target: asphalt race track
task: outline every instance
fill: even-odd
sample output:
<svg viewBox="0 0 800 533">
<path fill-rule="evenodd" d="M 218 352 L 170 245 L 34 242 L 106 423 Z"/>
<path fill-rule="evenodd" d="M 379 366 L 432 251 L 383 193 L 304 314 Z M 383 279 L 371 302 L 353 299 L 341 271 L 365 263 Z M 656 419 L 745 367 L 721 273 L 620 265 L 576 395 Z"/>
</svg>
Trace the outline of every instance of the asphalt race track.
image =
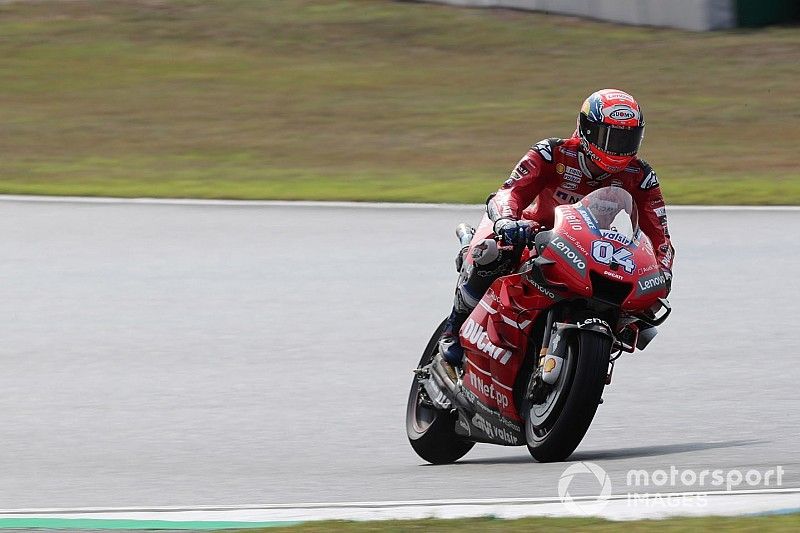
<svg viewBox="0 0 800 533">
<path fill-rule="evenodd" d="M 411 372 L 432 330 L 448 311 L 455 279 L 453 259 L 458 247 L 453 231 L 458 222 L 479 220 L 480 209 L 287 206 L 155 205 L 140 203 L 65 203 L 0 201 L 2 217 L 0 384 L 0 508 L 203 505 L 555 496 L 559 478 L 567 464 L 536 464 L 525 449 L 478 445 L 458 465 L 424 466 L 405 440 L 404 413 Z M 800 487 L 800 407 L 798 317 L 800 250 L 800 211 L 672 210 L 670 221 L 677 252 L 672 316 L 647 352 L 622 357 L 592 428 L 572 459 L 597 463 L 609 473 L 615 493 L 625 493 L 628 470 L 783 469 L 782 487 Z M 695 490 L 697 486 L 650 487 L 650 491 Z"/>
</svg>

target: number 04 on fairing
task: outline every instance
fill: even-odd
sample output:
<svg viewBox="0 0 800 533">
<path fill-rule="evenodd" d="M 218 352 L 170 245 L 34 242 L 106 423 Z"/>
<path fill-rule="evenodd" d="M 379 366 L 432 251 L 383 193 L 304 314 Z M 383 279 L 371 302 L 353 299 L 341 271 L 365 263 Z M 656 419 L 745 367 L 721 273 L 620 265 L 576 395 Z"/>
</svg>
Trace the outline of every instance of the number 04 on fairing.
<svg viewBox="0 0 800 533">
<path fill-rule="evenodd" d="M 455 462 L 469 451 L 476 441 L 505 445 L 525 445 L 538 461 L 562 461 L 572 454 L 591 424 L 606 385 L 610 384 L 615 360 L 623 353 L 645 348 L 671 310 L 666 298 L 667 286 L 649 238 L 639 229 L 636 205 L 628 192 L 615 186 L 596 190 L 574 204 L 556 207 L 553 230 L 539 232 L 529 247 L 518 249 L 520 266 L 512 274 L 500 277 L 492 284 L 460 330 L 460 340 L 465 352 L 463 371 L 454 381 L 439 361 L 437 340 L 442 326 L 434 332 L 416 369 L 407 408 L 406 426 L 410 443 L 419 456 L 432 463 Z"/>
</svg>

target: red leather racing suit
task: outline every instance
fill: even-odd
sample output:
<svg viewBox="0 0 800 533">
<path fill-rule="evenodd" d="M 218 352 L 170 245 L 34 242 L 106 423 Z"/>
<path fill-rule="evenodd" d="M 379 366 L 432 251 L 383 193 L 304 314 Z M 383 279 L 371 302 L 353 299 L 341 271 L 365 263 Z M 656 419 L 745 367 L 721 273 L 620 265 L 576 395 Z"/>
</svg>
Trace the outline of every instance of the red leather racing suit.
<svg viewBox="0 0 800 533">
<path fill-rule="evenodd" d="M 621 172 L 593 177 L 586 166 L 586 156 L 580 151 L 580 138 L 574 137 L 565 140 L 553 138 L 543 140 L 533 146 L 520 161 L 504 184 L 487 202 L 487 213 L 473 241 L 473 245 L 491 233 L 494 221 L 501 218 L 533 220 L 546 227 L 552 227 L 555 206 L 574 203 L 596 189 L 607 186 L 617 186 L 625 189 L 632 195 L 638 207 L 640 229 L 651 239 L 657 258 L 663 269 L 671 272 L 674 252 L 668 229 L 665 204 L 655 171 L 644 161 L 636 158 Z"/>
<path fill-rule="evenodd" d="M 619 186 L 630 192 L 637 204 L 640 228 L 650 239 L 662 268 L 671 274 L 674 251 L 669 236 L 665 205 L 656 174 L 646 162 L 635 158 L 622 172 L 592 176 L 586 165 L 586 157 L 580 149 L 580 138 L 574 137 L 568 139 L 546 139 L 533 146 L 521 160 L 501 188 L 488 199 L 486 213 L 470 243 L 469 252 L 459 256 L 463 259 L 458 261 L 460 274 L 455 293 L 454 312 L 466 316 L 476 305 L 494 279 L 501 275 L 510 273 L 515 266 L 515 259 L 507 250 L 501 250 L 493 239 L 494 223 L 501 218 L 533 220 L 546 227 L 553 227 L 555 206 L 574 203 L 596 189 L 607 186 Z"/>
</svg>

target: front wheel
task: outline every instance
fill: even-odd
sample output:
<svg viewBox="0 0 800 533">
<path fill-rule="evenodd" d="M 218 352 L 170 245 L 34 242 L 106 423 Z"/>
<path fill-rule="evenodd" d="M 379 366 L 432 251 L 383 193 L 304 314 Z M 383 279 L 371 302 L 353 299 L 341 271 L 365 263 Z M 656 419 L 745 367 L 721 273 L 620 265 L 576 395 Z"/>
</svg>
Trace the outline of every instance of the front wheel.
<svg viewBox="0 0 800 533">
<path fill-rule="evenodd" d="M 530 406 L 526 417 L 525 430 L 529 452 L 539 462 L 563 461 L 570 456 L 577 447 L 588 430 L 598 407 L 605 386 L 611 347 L 611 340 L 606 336 L 590 331 L 578 331 L 568 346 L 566 363 L 559 379 L 543 403 Z"/>
<path fill-rule="evenodd" d="M 455 425 L 457 421 L 457 414 L 433 408 L 422 404 L 420 396 L 422 387 L 415 375 L 412 384 L 407 405 L 406 422 L 407 436 L 412 447 L 419 457 L 432 464 L 448 464 L 456 461 L 465 455 L 474 446 L 474 442 L 466 440 L 455 432 Z M 443 321 L 434 333 L 424 351 L 420 360 L 419 367 L 423 367 L 431 362 L 438 350 L 438 339 L 444 326 Z"/>
</svg>

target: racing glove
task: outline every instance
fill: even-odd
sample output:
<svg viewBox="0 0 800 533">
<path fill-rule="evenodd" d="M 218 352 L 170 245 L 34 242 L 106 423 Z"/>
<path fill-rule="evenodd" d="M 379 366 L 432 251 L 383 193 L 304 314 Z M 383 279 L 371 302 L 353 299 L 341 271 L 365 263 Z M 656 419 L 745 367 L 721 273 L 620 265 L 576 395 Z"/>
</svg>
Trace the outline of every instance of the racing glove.
<svg viewBox="0 0 800 533">
<path fill-rule="evenodd" d="M 494 223 L 494 233 L 500 237 L 506 243 L 515 245 L 522 244 L 528 244 L 539 225 L 531 221 L 518 221 L 505 218 L 501 218 Z"/>
</svg>

